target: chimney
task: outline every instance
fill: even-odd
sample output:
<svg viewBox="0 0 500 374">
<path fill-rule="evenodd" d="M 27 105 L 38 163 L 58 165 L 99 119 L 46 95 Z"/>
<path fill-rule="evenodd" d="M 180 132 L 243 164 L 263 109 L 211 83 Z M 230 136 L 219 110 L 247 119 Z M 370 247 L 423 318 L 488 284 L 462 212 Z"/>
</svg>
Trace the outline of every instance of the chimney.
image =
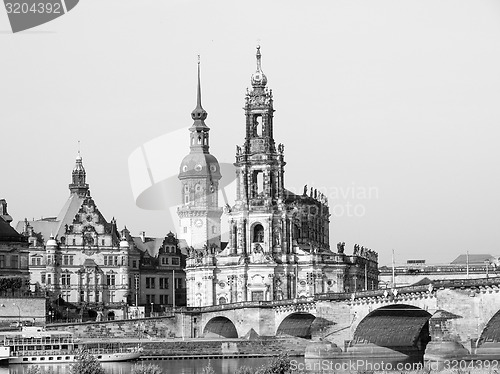
<svg viewBox="0 0 500 374">
<path fill-rule="evenodd" d="M 143 243 L 146 241 L 146 233 L 145 231 L 141 231 L 140 233 L 140 237 Z"/>
<path fill-rule="evenodd" d="M 10 225 L 10 222 L 12 222 L 12 217 L 8 214 L 7 209 L 7 203 L 5 199 L 0 199 L 0 217 L 3 219 Z"/>
</svg>

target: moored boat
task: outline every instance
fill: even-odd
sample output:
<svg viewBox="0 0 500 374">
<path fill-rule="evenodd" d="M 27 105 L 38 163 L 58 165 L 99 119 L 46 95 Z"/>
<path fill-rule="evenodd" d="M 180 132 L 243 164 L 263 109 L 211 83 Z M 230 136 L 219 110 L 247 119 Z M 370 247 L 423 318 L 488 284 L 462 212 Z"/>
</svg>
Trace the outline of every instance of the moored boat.
<svg viewBox="0 0 500 374">
<path fill-rule="evenodd" d="M 96 346 L 88 346 L 84 343 L 79 342 L 75 340 L 72 333 L 65 331 L 46 331 L 41 328 L 33 327 L 26 327 L 22 331 L 8 332 L 3 333 L 3 344 L 0 348 L 0 361 L 4 355 L 10 364 L 39 364 L 68 363 L 75 362 L 79 351 L 83 349 L 87 351 L 102 362 L 128 361 L 138 359 L 141 355 L 142 348 L 138 347 L 124 347 L 114 344 L 108 344 L 104 347 Z"/>
</svg>

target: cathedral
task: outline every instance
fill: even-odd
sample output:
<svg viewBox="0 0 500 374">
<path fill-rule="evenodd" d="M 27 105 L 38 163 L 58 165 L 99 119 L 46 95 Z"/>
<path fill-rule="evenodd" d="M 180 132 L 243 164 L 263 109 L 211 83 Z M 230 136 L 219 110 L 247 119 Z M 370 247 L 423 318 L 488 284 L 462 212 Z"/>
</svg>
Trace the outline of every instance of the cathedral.
<svg viewBox="0 0 500 374">
<path fill-rule="evenodd" d="M 353 291 L 378 288 L 378 261 L 376 252 L 355 247 L 353 255 L 344 254 L 344 243 L 338 243 L 336 253 L 330 249 L 329 240 L 330 213 L 326 196 L 314 189 L 305 187 L 301 195 L 294 194 L 285 188 L 284 174 L 286 162 L 284 144 L 276 144 L 274 137 L 274 114 L 272 90 L 267 87 L 267 76 L 262 72 L 260 47 L 257 47 L 256 59 L 257 67 L 251 78 L 251 90 L 247 90 L 244 107 L 245 117 L 245 142 L 236 147 L 235 159 L 237 190 L 234 205 L 221 208 L 218 203 L 218 186 L 221 175 L 218 161 L 209 151 L 209 128 L 206 124 L 207 112 L 202 108 L 199 62 L 198 77 L 197 105 L 191 114 L 194 122 L 190 129 L 190 152 L 183 160 L 180 166 L 179 179 L 181 183 L 181 206 L 178 210 L 181 231 L 178 236 L 187 244 L 186 276 L 187 306 L 207 306 L 250 301 L 268 301 L 308 297 L 320 293 Z M 221 216 L 229 222 L 229 237 L 227 243 L 221 242 Z"/>
</svg>

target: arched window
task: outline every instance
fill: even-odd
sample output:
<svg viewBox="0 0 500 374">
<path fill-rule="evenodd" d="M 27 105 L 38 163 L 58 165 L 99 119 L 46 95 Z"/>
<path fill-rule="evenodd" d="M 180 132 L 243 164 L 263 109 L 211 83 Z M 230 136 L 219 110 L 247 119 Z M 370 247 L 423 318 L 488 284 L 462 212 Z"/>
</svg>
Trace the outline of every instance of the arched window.
<svg viewBox="0 0 500 374">
<path fill-rule="evenodd" d="M 264 242 L 264 229 L 262 225 L 261 224 L 257 224 L 254 228 L 253 242 L 257 242 L 260 243 Z"/>
<path fill-rule="evenodd" d="M 263 134 L 263 129 L 262 118 L 260 115 L 256 115 L 254 118 L 254 136 L 261 137 Z"/>
<path fill-rule="evenodd" d="M 198 143 L 200 146 L 202 139 L 201 141 L 201 136 L 198 136 Z"/>
</svg>

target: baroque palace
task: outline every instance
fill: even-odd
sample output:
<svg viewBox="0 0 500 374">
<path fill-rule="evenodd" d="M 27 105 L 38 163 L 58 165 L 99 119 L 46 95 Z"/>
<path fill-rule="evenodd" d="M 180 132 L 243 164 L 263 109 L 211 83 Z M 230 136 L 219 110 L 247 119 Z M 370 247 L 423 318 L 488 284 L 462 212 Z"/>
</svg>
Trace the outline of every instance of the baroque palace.
<svg viewBox="0 0 500 374">
<path fill-rule="evenodd" d="M 194 122 L 190 129 L 190 152 L 181 163 L 179 176 L 182 186 L 182 206 L 178 209 L 181 231 L 178 236 L 187 244 L 188 256 L 186 263 L 187 306 L 205 306 L 248 301 L 266 301 L 307 297 L 318 293 L 351 291 L 378 288 L 378 255 L 374 252 L 363 248 L 350 255 L 344 253 L 344 243 L 339 243 L 335 253 L 329 247 L 329 230 L 330 216 L 327 198 L 316 190 L 305 187 L 302 196 L 286 190 L 284 182 L 285 154 L 283 144 L 276 144 L 273 134 L 273 122 L 274 112 L 272 91 L 267 88 L 267 76 L 262 72 L 260 47 L 257 47 L 257 70 L 251 77 L 252 88 L 245 96 L 245 143 L 236 147 L 236 171 L 237 191 L 235 205 L 225 207 L 224 212 L 229 222 L 229 243 L 221 243 L 221 217 L 224 210 L 218 206 L 218 183 L 221 178 L 219 164 L 216 158 L 209 153 L 209 128 L 205 123 L 207 115 L 201 104 L 200 72 L 198 67 L 198 90 L 197 105 L 191 114 Z"/>
<path fill-rule="evenodd" d="M 154 310 L 161 311 L 162 306 L 185 305 L 185 287 L 184 274 L 185 256 L 181 253 L 178 240 L 172 232 L 161 238 L 148 238 L 143 231 L 139 237 L 132 237 L 126 227 L 119 232 L 115 218 L 108 222 L 102 215 L 90 193 L 82 158 L 78 155 L 72 174 L 72 182 L 69 186 L 70 196 L 57 217 L 50 217 L 30 221 L 26 220 L 18 222 L 17 231 L 27 237 L 25 266 L 29 268 L 30 283 L 33 291 L 46 294 L 49 299 L 54 300 L 76 310 L 76 305 L 81 318 L 84 313 L 106 319 L 118 317 L 151 315 Z M 135 308 L 131 314 L 129 306 L 145 308 Z"/>
</svg>

